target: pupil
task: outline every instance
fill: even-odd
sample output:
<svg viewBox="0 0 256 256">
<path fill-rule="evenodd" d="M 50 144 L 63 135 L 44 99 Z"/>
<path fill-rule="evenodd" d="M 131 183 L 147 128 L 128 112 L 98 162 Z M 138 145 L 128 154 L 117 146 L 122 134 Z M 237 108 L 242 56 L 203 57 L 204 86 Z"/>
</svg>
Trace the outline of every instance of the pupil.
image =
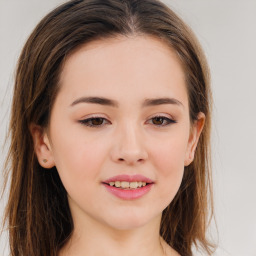
<svg viewBox="0 0 256 256">
<path fill-rule="evenodd" d="M 95 125 L 101 125 L 103 120 L 101 119 L 103 118 L 96 118 L 92 119 L 92 124 Z"/>
<path fill-rule="evenodd" d="M 161 124 L 162 124 L 163 120 L 163 118 L 159 117 L 154 118 L 155 122 L 154 123 L 158 125 Z"/>
</svg>

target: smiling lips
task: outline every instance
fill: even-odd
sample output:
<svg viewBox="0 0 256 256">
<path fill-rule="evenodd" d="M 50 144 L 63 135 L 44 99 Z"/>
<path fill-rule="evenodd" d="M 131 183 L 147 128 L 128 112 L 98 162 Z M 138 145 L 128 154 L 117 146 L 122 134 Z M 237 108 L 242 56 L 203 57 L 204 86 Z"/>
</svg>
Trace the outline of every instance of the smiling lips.
<svg viewBox="0 0 256 256">
<path fill-rule="evenodd" d="M 106 187 L 107 191 L 119 198 L 126 200 L 130 200 L 139 198 L 149 192 L 154 183 L 152 180 L 141 175 L 118 175 L 106 180 L 101 183 Z"/>
</svg>

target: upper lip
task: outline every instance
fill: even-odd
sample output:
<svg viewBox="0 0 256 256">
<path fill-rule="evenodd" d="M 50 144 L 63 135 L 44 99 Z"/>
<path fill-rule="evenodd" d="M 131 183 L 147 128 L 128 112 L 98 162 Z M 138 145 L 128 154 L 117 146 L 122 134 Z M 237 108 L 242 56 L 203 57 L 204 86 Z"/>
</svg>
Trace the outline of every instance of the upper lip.
<svg viewBox="0 0 256 256">
<path fill-rule="evenodd" d="M 114 176 L 108 179 L 103 181 L 103 183 L 108 183 L 118 181 L 123 181 L 132 182 L 139 181 L 148 183 L 152 183 L 154 182 L 150 179 L 142 175 L 137 174 L 135 175 L 120 175 Z"/>
</svg>

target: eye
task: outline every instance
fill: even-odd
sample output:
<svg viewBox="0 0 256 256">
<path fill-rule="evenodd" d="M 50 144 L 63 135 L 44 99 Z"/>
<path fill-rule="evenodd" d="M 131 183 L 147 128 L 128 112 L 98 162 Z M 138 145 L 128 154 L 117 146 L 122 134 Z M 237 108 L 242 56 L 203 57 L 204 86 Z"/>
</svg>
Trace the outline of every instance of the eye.
<svg viewBox="0 0 256 256">
<path fill-rule="evenodd" d="M 78 121 L 80 122 L 80 123 L 86 126 L 91 127 L 97 128 L 103 126 L 108 123 L 110 123 L 107 119 L 100 117 L 93 117 L 91 118 L 90 118 Z"/>
<path fill-rule="evenodd" d="M 153 125 L 158 126 L 165 126 L 169 125 L 173 123 L 178 123 L 175 120 L 168 118 L 164 116 L 156 116 L 150 119 L 150 120 Z"/>
</svg>

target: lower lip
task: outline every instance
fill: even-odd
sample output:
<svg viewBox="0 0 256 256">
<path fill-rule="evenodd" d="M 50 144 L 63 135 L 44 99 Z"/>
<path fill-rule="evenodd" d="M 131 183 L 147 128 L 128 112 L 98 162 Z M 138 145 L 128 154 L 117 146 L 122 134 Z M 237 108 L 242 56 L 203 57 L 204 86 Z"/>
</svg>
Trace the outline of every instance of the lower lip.
<svg viewBox="0 0 256 256">
<path fill-rule="evenodd" d="M 119 198 L 126 200 L 131 200 L 140 198 L 149 192 L 153 184 L 153 183 L 140 188 L 134 189 L 123 189 L 117 188 L 113 186 L 110 186 L 106 184 L 103 184 L 109 192 Z"/>
</svg>

